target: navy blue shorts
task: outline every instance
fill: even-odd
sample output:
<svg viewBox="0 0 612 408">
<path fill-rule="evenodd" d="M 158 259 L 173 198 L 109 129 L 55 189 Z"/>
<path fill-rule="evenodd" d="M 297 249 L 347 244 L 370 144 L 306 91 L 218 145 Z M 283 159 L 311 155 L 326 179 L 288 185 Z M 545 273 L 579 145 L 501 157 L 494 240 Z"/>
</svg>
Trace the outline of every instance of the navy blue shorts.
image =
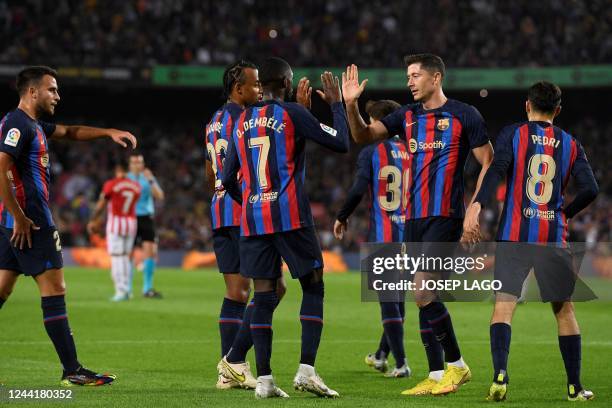
<svg viewBox="0 0 612 408">
<path fill-rule="evenodd" d="M 219 270 L 221 273 L 226 274 L 239 273 L 240 269 L 240 254 L 239 250 L 240 234 L 240 227 L 225 227 L 213 230 L 213 246 Z"/>
<path fill-rule="evenodd" d="M 10 240 L 14 230 L 3 227 L 0 227 L 0 269 L 5 269 L 12 270 L 27 276 L 36 276 L 50 269 L 59 269 L 63 267 L 63 259 L 61 251 L 61 246 L 59 234 L 55 227 L 48 227 L 32 231 L 32 248 L 25 248 L 21 250 L 11 245 Z"/>
<path fill-rule="evenodd" d="M 415 219 L 409 219 L 405 221 L 403 242 L 456 242 L 460 240 L 462 234 L 463 220 L 454 218 L 435 216 L 437 217 L 431 217 Z"/>
<path fill-rule="evenodd" d="M 404 242 L 415 243 L 410 245 L 408 249 L 408 253 L 421 254 L 427 257 L 439 257 L 444 258 L 453 252 L 452 246 L 437 244 L 447 242 L 451 243 L 459 241 L 461 237 L 463 228 L 463 220 L 454 218 L 436 216 L 417 219 L 410 219 L 405 221 L 404 236 Z M 441 277 L 447 276 L 447 272 L 434 269 L 421 270 L 422 272 L 441 273 Z"/>
<path fill-rule="evenodd" d="M 323 268 L 323 259 L 317 235 L 313 226 L 289 231 L 263 235 L 249 236 L 241 236 L 240 241 L 240 273 L 245 277 L 256 279 L 277 279 L 282 275 L 281 260 L 286 263 L 293 279 L 298 279 L 312 273 L 313 269 Z"/>
<path fill-rule="evenodd" d="M 532 268 L 539 288 L 542 302 L 562 302 L 572 299 L 578 276 L 575 270 L 572 254 L 568 248 L 559 248 L 519 242 L 506 242 L 498 244 L 495 255 L 494 279 L 499 280 L 502 286 L 499 292 L 506 293 L 520 297 L 524 282 Z"/>
</svg>

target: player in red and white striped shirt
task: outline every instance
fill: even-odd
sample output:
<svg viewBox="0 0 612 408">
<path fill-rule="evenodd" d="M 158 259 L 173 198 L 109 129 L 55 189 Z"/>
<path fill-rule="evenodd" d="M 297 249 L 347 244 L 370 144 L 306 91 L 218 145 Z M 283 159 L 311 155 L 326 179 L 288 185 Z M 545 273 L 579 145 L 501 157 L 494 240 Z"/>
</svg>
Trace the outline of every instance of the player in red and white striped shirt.
<svg viewBox="0 0 612 408">
<path fill-rule="evenodd" d="M 141 192 L 140 184 L 126 177 L 126 170 L 123 164 L 118 164 L 115 168 L 115 178 L 107 181 L 104 185 L 92 217 L 87 227 L 90 234 L 99 231 L 100 222 L 106 205 L 107 211 L 106 236 L 108 252 L 111 257 L 111 272 L 115 287 L 115 296 L 110 300 L 117 301 L 129 300 L 129 286 L 130 264 L 129 257 L 132 250 L 137 230 L 137 222 L 135 206 Z"/>
</svg>

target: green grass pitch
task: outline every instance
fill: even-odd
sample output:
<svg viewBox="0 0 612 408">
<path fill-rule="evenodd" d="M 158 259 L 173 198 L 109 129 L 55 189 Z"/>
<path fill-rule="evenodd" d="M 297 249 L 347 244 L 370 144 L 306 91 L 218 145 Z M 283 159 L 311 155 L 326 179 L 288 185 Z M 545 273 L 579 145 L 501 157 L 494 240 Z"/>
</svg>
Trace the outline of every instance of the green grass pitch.
<svg viewBox="0 0 612 408">
<path fill-rule="evenodd" d="M 299 309 L 300 291 L 298 282 L 289 280 L 288 293 L 275 314 L 272 368 L 278 385 L 290 394 L 290 400 L 255 401 L 253 391 L 238 390 L 218 391 L 214 387 L 220 350 L 217 321 L 223 290 L 222 277 L 213 270 L 188 272 L 166 269 L 157 271 L 156 286 L 166 295 L 164 300 L 147 300 L 137 297 L 127 303 L 113 304 L 108 301 L 112 290 L 108 271 L 66 268 L 68 314 L 78 348 L 79 359 L 86 367 L 116 373 L 118 378 L 113 386 L 96 388 L 74 388 L 72 406 L 111 407 L 190 407 L 303 406 L 356 407 L 435 406 L 462 407 L 485 406 L 484 397 L 492 376 L 489 346 L 489 321 L 492 305 L 488 303 L 448 303 L 463 355 L 473 372 L 473 380 L 451 396 L 409 398 L 399 395 L 400 391 L 416 383 L 426 374 L 425 355 L 420 343 L 415 306 L 407 304 L 406 329 L 406 349 L 413 375 L 412 379 L 387 379 L 363 364 L 364 355 L 375 350 L 381 332 L 378 304 L 360 302 L 359 274 L 326 274 L 325 326 L 316 368 L 328 385 L 340 392 L 339 400 L 321 400 L 311 395 L 295 392 L 291 385 L 299 361 L 300 337 Z M 565 376 L 558 348 L 555 324 L 548 304 L 528 303 L 518 307 L 514 323 L 509 368 L 511 379 L 508 406 L 565 407 Z M 59 363 L 43 328 L 38 293 L 32 280 L 21 278 L 13 295 L 0 311 L 0 382 L 7 388 L 56 388 L 61 373 Z M 612 387 L 612 347 L 611 302 L 596 301 L 576 305 L 583 336 L 583 383 L 595 392 L 594 406 L 610 406 Z M 17 406 L 44 406 L 40 403 L 13 402 Z M 67 403 L 44 403 L 49 407 Z M 135 286 L 141 285 L 138 275 Z M 252 351 L 248 358 L 254 363 Z"/>
</svg>

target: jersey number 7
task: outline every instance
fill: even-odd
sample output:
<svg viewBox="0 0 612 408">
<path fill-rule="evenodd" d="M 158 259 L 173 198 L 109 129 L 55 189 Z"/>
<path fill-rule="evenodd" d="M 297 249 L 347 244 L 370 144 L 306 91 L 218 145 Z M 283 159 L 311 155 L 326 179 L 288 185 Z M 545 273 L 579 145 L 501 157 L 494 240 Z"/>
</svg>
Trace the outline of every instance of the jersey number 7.
<svg viewBox="0 0 612 408">
<path fill-rule="evenodd" d="M 249 148 L 253 149 L 258 148 L 257 171 L 257 177 L 260 190 L 264 190 L 268 188 L 269 185 L 267 177 L 267 168 L 268 156 L 270 148 L 270 140 L 268 136 L 260 136 L 260 137 L 249 138 Z"/>
</svg>

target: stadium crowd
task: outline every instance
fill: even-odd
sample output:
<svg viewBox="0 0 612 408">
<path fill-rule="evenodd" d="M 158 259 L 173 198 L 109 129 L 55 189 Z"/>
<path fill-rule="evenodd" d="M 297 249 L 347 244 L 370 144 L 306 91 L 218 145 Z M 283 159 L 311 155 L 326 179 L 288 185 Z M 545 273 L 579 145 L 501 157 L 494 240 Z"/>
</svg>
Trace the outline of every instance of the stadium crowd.
<svg viewBox="0 0 612 408">
<path fill-rule="evenodd" d="M 463 1 L 443 0 L 424 1 L 346 0 L 278 0 L 221 2 L 189 0 L 53 0 L 0 1 L 0 64 L 27 64 L 44 62 L 54 66 L 126 66 L 136 68 L 162 64 L 226 65 L 243 56 L 255 60 L 261 55 L 280 55 L 296 66 L 334 66 L 340 61 L 354 61 L 361 66 L 376 67 L 400 66 L 404 54 L 424 51 L 417 44 L 426 44 L 427 51 L 443 55 L 449 66 L 470 67 L 542 66 L 612 62 L 612 0 L 553 0 L 541 1 L 467 0 Z"/>
<path fill-rule="evenodd" d="M 165 191 L 166 199 L 156 216 L 161 248 L 212 250 L 212 240 L 210 224 L 210 196 L 205 179 L 204 164 L 203 132 L 195 123 L 189 128 L 171 123 L 154 122 L 136 129 L 132 124 L 116 124 L 132 130 L 136 135 L 146 135 L 141 141 L 140 150 Z M 89 144 L 50 144 L 53 182 L 52 198 L 55 215 L 64 245 L 69 246 L 88 245 L 86 223 L 103 182 L 112 176 L 112 159 L 120 156 L 120 150 L 108 143 L 95 142 L 93 147 Z M 327 249 L 358 251 L 360 243 L 366 240 L 369 219 L 366 196 L 349 222 L 349 230 L 342 242 L 335 240 L 331 231 L 336 213 L 340 207 L 353 180 L 355 161 L 361 146 L 353 145 L 348 156 L 332 153 L 312 144 L 307 144 L 307 187 L 311 200 L 313 212 L 322 246 Z M 606 136 L 612 133 L 612 122 L 602 123 L 587 117 L 569 128 L 582 142 L 600 185 L 601 193 L 596 202 L 571 222 L 571 239 L 579 241 L 610 241 L 610 221 L 612 217 L 612 170 L 608 164 L 607 151 L 596 147 L 607 144 Z M 500 208 L 488 208 L 485 212 L 485 239 L 493 240 Z M 477 170 L 473 158 L 466 167 L 467 200 L 471 197 Z M 567 199 L 571 199 L 571 186 Z M 163 136 L 173 134 L 171 139 Z"/>
</svg>

